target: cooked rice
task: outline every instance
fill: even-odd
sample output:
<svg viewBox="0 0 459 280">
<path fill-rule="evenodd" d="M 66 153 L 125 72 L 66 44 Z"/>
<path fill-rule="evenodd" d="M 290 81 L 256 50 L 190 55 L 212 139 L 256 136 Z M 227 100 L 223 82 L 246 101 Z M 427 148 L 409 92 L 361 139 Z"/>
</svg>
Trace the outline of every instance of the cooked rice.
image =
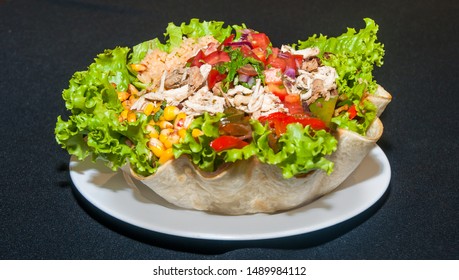
<svg viewBox="0 0 459 280">
<path fill-rule="evenodd" d="M 140 63 L 148 67 L 146 70 L 138 74 L 138 79 L 144 83 L 149 84 L 149 89 L 152 90 L 157 89 L 160 83 L 161 77 L 165 70 L 169 72 L 180 67 L 184 67 L 189 59 L 197 54 L 199 50 L 207 47 L 211 43 L 219 43 L 216 39 L 211 36 L 205 36 L 197 39 L 191 38 L 184 38 L 180 47 L 172 50 L 168 53 L 157 49 L 150 51 Z"/>
</svg>

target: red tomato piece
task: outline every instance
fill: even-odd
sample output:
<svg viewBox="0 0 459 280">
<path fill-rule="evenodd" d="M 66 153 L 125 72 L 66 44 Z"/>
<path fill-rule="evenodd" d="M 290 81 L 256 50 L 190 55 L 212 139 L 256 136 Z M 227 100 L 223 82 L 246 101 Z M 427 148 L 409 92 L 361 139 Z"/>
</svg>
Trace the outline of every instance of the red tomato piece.
<svg viewBox="0 0 459 280">
<path fill-rule="evenodd" d="M 303 62 L 303 56 L 301 55 L 292 55 L 293 58 L 296 64 L 296 69 L 302 68 L 301 67 L 301 66 Z"/>
<path fill-rule="evenodd" d="M 267 83 L 268 88 L 270 92 L 279 97 L 281 101 L 284 101 L 285 97 L 286 95 L 287 97 L 288 93 L 284 85 L 283 84 Z"/>
<path fill-rule="evenodd" d="M 210 147 L 216 151 L 217 152 L 223 151 L 224 150 L 236 148 L 236 149 L 240 149 L 248 145 L 248 143 L 234 136 L 224 135 L 223 136 L 219 136 L 219 137 L 210 142 Z"/>
<path fill-rule="evenodd" d="M 252 51 L 258 58 L 259 60 L 265 64 L 266 64 L 267 56 L 267 50 L 259 47 L 255 48 L 253 48 Z"/>
<path fill-rule="evenodd" d="M 290 114 L 293 115 L 300 115 L 304 113 L 304 111 L 300 97 L 300 95 L 296 94 L 289 94 L 285 96 L 284 100 L 284 104 L 287 109 L 288 109 Z"/>
<path fill-rule="evenodd" d="M 355 104 L 353 104 L 348 110 L 349 115 L 349 119 L 351 119 L 351 120 L 355 118 L 357 116 L 357 112 Z"/>
<path fill-rule="evenodd" d="M 209 64 L 212 65 L 222 62 L 229 62 L 230 60 L 229 54 L 223 51 L 216 51 L 214 52 L 213 52 L 203 58 L 204 62 Z"/>
<path fill-rule="evenodd" d="M 221 50 L 222 50 L 224 46 L 228 46 L 229 44 L 233 42 L 235 35 L 236 34 L 232 34 L 224 40 L 221 44 L 219 48 Z"/>
<path fill-rule="evenodd" d="M 200 67 L 203 63 L 204 65 L 204 54 L 202 50 L 200 50 L 196 55 L 188 60 L 188 63 L 190 63 L 190 66 L 195 66 Z"/>
<path fill-rule="evenodd" d="M 279 136 L 286 132 L 288 124 L 293 123 L 300 123 L 304 127 L 309 125 L 313 130 L 327 129 L 325 123 L 321 120 L 316 118 L 312 118 L 306 115 L 300 116 L 294 116 L 279 112 L 277 112 L 264 117 L 260 117 L 258 120 L 263 123 L 268 122 L 269 127 L 273 128 L 277 136 Z"/>
<path fill-rule="evenodd" d="M 271 67 L 280 69 L 283 73 L 284 72 L 287 66 L 287 63 L 285 59 L 278 57 L 274 57 L 272 54 L 267 60 L 267 65 L 270 65 Z"/>
<path fill-rule="evenodd" d="M 270 40 L 266 34 L 264 33 L 252 33 L 248 35 L 248 41 L 252 44 L 253 48 L 256 48 L 261 47 L 262 49 L 266 49 L 270 44 Z"/>
<path fill-rule="evenodd" d="M 260 60 L 256 54 L 254 53 L 250 47 L 246 45 L 242 45 L 240 48 L 241 52 L 243 53 L 244 57 L 250 57 L 254 58 L 258 60 Z"/>
<path fill-rule="evenodd" d="M 227 75 L 226 73 L 221 73 L 217 70 L 212 68 L 208 75 L 207 79 L 207 83 L 208 87 L 210 90 L 214 87 L 216 83 L 221 81 L 225 79 Z"/>
</svg>

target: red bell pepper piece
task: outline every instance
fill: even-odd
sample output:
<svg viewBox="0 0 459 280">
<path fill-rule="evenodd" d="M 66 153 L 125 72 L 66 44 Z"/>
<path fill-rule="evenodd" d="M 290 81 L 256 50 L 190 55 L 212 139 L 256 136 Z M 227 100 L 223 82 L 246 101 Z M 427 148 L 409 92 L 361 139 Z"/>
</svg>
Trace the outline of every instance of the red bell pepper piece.
<svg viewBox="0 0 459 280">
<path fill-rule="evenodd" d="M 355 118 L 357 116 L 357 112 L 355 104 L 353 104 L 348 110 L 349 115 L 349 119 L 351 119 L 351 120 Z"/>
<path fill-rule="evenodd" d="M 261 117 L 258 120 L 263 123 L 264 122 L 268 122 L 268 125 L 275 130 L 276 135 L 279 136 L 286 132 L 288 124 L 293 123 L 300 123 L 304 127 L 309 125 L 313 130 L 327 129 L 327 127 L 323 121 L 319 119 L 310 117 L 306 115 L 299 116 L 295 116 L 289 115 L 281 112 L 277 112 L 271 114 L 267 116 Z"/>
<path fill-rule="evenodd" d="M 248 143 L 234 136 L 224 135 L 223 136 L 219 136 L 219 137 L 210 142 L 210 147 L 216 151 L 217 152 L 223 151 L 229 149 L 234 149 L 232 148 L 240 149 L 248 145 Z"/>
</svg>

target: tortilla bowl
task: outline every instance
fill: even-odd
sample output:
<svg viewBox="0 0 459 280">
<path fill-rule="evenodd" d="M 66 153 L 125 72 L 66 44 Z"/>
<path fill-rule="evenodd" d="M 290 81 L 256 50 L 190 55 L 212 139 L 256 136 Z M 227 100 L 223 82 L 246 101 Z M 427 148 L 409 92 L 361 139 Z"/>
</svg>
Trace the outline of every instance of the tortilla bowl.
<svg viewBox="0 0 459 280">
<path fill-rule="evenodd" d="M 177 206 L 188 209 L 192 209 L 227 215 L 238 215 L 258 213 L 273 213 L 287 210 L 304 205 L 336 189 L 358 166 L 376 144 L 383 132 L 383 125 L 379 118 L 376 118 L 367 131 L 365 136 L 343 129 L 337 129 L 335 136 L 338 141 L 337 150 L 327 158 L 334 163 L 334 171 L 329 175 L 321 170 L 315 170 L 304 176 L 287 179 L 283 178 L 281 170 L 276 166 L 262 163 L 255 158 L 234 163 L 212 173 L 204 172 L 195 167 L 187 156 L 182 156 L 159 167 L 155 174 L 147 177 L 140 176 L 130 170 L 130 174 L 169 202 Z M 374 102 L 378 109 L 379 116 L 391 99 L 388 93 L 381 87 L 380 92 L 387 93 L 377 98 Z"/>
</svg>

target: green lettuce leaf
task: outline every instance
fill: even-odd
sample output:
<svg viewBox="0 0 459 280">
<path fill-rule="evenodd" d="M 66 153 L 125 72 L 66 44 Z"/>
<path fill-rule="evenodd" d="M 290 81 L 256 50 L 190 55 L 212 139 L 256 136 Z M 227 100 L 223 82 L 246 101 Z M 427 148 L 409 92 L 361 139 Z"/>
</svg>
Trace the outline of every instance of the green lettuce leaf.
<svg viewBox="0 0 459 280">
<path fill-rule="evenodd" d="M 223 161 L 222 157 L 217 156 L 217 154 L 210 146 L 211 141 L 219 136 L 219 122 L 223 115 L 224 114 L 219 114 L 212 116 L 207 113 L 205 114 L 193 120 L 193 121 L 190 125 L 182 142 L 173 146 L 174 157 L 177 158 L 183 155 L 188 155 L 194 164 L 198 166 L 202 170 L 211 172 L 217 169 L 217 168 Z M 193 128 L 201 130 L 204 134 L 195 139 L 192 135 Z"/>
<path fill-rule="evenodd" d="M 219 41 L 221 42 L 230 35 L 233 30 L 231 26 L 224 26 L 224 22 L 220 21 L 201 21 L 196 18 L 192 18 L 189 23 L 183 23 L 178 26 L 173 23 L 169 23 L 164 34 L 165 42 L 164 44 L 157 38 L 141 43 L 133 47 L 133 51 L 130 59 L 130 63 L 139 63 L 145 56 L 149 50 L 158 49 L 168 52 L 172 49 L 179 47 L 181 45 L 183 37 L 194 38 L 199 38 L 207 35 L 211 35 Z"/>
<path fill-rule="evenodd" d="M 281 147 L 280 151 L 276 153 L 269 145 L 268 140 L 268 135 L 272 132 L 258 123 L 255 127 L 254 141 L 256 142 L 258 149 L 257 157 L 262 162 L 278 166 L 282 170 L 283 178 L 290 178 L 296 175 L 308 173 L 313 170 L 320 169 L 330 174 L 333 169 L 333 163 L 324 157 L 330 154 L 336 150 L 337 144 L 337 140 L 329 133 L 324 130 L 321 130 L 312 132 L 309 126 L 304 127 L 300 124 L 296 123 L 289 124 L 287 127 L 287 132 L 282 135 L 279 140 Z"/>
<path fill-rule="evenodd" d="M 347 32 L 337 37 L 329 37 L 322 35 L 319 36 L 315 35 L 304 41 L 299 41 L 295 47 L 302 49 L 312 47 L 318 47 L 321 51 L 320 56 L 323 64 L 335 68 L 339 77 L 337 81 L 338 92 L 344 102 L 339 103 L 338 106 L 346 104 L 352 105 L 361 100 L 365 93 L 374 93 L 377 87 L 377 83 L 373 78 L 373 74 L 374 66 L 382 67 L 384 53 L 383 44 L 377 41 L 377 37 L 378 25 L 371 19 L 365 17 L 365 28 L 358 31 L 352 28 L 348 28 Z M 363 118 L 358 125 L 350 125 L 346 127 L 358 132 L 364 134 L 368 126 L 376 118 L 375 108 L 367 105 L 365 110 L 360 110 L 359 116 Z M 345 123 L 355 123 L 356 121 L 352 122 L 344 121 L 347 115 L 345 114 L 338 118 L 334 118 L 333 122 L 339 126 Z"/>
<path fill-rule="evenodd" d="M 146 115 L 138 113 L 136 122 L 119 122 L 118 117 L 123 108 L 118 99 L 117 92 L 112 84 L 116 84 L 117 90 L 123 91 L 127 89 L 129 83 L 136 78 L 127 70 L 126 62 L 129 48 L 116 48 L 112 50 L 108 50 L 97 56 L 94 63 L 89 66 L 88 70 L 75 73 L 69 83 L 69 87 L 63 91 L 62 95 L 67 107 L 72 114 L 66 121 L 59 115 L 55 129 L 56 141 L 71 154 L 81 160 L 91 155 L 93 160 L 101 159 L 110 167 L 115 170 L 130 161 L 133 169 L 140 174 L 152 174 L 156 169 L 150 165 L 145 127 L 148 121 Z"/>
</svg>

